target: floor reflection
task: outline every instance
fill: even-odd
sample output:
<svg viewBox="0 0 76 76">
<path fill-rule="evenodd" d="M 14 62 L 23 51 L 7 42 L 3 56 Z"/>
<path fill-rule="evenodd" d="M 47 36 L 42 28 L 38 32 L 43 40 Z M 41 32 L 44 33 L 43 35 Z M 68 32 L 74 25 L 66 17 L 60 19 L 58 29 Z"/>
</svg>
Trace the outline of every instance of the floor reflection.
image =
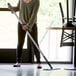
<svg viewBox="0 0 76 76">
<path fill-rule="evenodd" d="M 3 76 L 76 76 L 76 70 L 66 70 L 62 69 L 58 70 L 49 70 L 47 71 L 42 69 L 38 69 L 37 70 L 36 65 L 23 65 L 23 66 L 19 68 L 20 67 L 16 68 L 15 68 L 10 65 L 0 65 L 0 75 Z"/>
</svg>

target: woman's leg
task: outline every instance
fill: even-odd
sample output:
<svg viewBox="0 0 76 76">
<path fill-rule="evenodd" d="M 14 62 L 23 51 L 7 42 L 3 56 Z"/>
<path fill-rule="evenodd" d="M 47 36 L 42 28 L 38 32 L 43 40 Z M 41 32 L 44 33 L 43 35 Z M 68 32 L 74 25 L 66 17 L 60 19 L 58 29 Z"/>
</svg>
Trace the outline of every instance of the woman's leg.
<svg viewBox="0 0 76 76">
<path fill-rule="evenodd" d="M 22 28 L 19 22 L 18 27 L 18 42 L 16 54 L 17 62 L 20 63 L 21 61 L 22 51 L 25 39 L 25 36 L 26 32 L 22 30 Z"/>
<path fill-rule="evenodd" d="M 38 43 L 38 36 L 37 25 L 35 24 L 32 29 L 32 30 L 31 34 L 37 45 L 39 46 Z M 37 60 L 37 63 L 40 63 L 40 52 L 39 51 L 33 43 L 32 42 L 32 47 Z"/>
</svg>

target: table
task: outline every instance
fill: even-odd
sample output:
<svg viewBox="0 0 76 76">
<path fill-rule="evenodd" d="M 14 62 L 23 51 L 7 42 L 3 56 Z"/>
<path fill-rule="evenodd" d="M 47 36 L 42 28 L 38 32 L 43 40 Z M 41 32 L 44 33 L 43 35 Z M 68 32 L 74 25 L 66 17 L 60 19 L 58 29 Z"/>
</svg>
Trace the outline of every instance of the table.
<svg viewBox="0 0 76 76">
<path fill-rule="evenodd" d="M 76 68 L 76 28 L 74 27 L 50 27 L 46 29 L 53 30 L 74 30 L 75 31 L 75 35 L 74 38 L 75 36 L 74 48 L 74 68 Z"/>
</svg>

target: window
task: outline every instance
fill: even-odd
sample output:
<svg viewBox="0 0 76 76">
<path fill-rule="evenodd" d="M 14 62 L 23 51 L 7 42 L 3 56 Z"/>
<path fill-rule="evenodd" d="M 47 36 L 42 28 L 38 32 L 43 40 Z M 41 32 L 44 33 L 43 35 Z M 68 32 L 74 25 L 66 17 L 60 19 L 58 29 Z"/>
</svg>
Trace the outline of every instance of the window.
<svg viewBox="0 0 76 76">
<path fill-rule="evenodd" d="M 49 1 L 44 0 L 40 0 L 40 6 L 38 14 L 38 31 L 39 29 L 38 34 L 40 36 L 38 36 L 40 48 L 49 61 L 71 61 L 71 50 L 68 50 L 72 47 L 60 47 L 61 31 L 55 30 L 48 30 L 48 27 L 55 26 L 59 27 L 62 26 L 61 15 L 59 6 L 59 2 L 63 3 L 62 4 L 65 16 L 66 16 L 66 0 L 47 0 Z M 12 12 L 8 11 L 0 11 L 0 48 L 16 48 L 17 44 L 17 25 L 18 21 L 14 15 L 10 13 Z M 0 8 L 7 8 L 7 4 L 8 2 L 12 4 L 10 5 L 16 6 L 18 2 L 18 0 L 0 0 Z M 43 57 L 41 55 L 41 61 L 45 61 Z M 25 48 L 27 47 L 25 42 L 24 47 Z"/>
</svg>

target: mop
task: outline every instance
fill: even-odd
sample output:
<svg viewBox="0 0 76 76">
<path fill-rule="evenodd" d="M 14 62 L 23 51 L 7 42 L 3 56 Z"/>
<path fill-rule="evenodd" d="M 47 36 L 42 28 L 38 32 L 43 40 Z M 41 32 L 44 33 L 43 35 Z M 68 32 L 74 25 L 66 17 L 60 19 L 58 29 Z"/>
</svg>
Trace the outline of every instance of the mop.
<svg viewBox="0 0 76 76">
<path fill-rule="evenodd" d="M 47 64 L 49 65 L 50 69 L 54 69 L 53 68 L 50 63 L 49 63 L 47 59 L 43 53 L 40 49 L 39 47 L 34 40 L 28 31 L 27 29 L 26 33 L 32 41 L 33 43 L 41 54 L 46 61 Z M 19 18 L 16 13 L 12 8 L 11 11 L 16 17 L 20 23 L 22 27 L 23 22 L 22 24 L 22 22 Z M 14 67 L 20 67 L 20 65 L 14 65 Z M 9 6 L 11 6 L 9 2 L 8 5 Z M 47 68 L 47 70 L 48 70 L 48 69 Z"/>
</svg>

